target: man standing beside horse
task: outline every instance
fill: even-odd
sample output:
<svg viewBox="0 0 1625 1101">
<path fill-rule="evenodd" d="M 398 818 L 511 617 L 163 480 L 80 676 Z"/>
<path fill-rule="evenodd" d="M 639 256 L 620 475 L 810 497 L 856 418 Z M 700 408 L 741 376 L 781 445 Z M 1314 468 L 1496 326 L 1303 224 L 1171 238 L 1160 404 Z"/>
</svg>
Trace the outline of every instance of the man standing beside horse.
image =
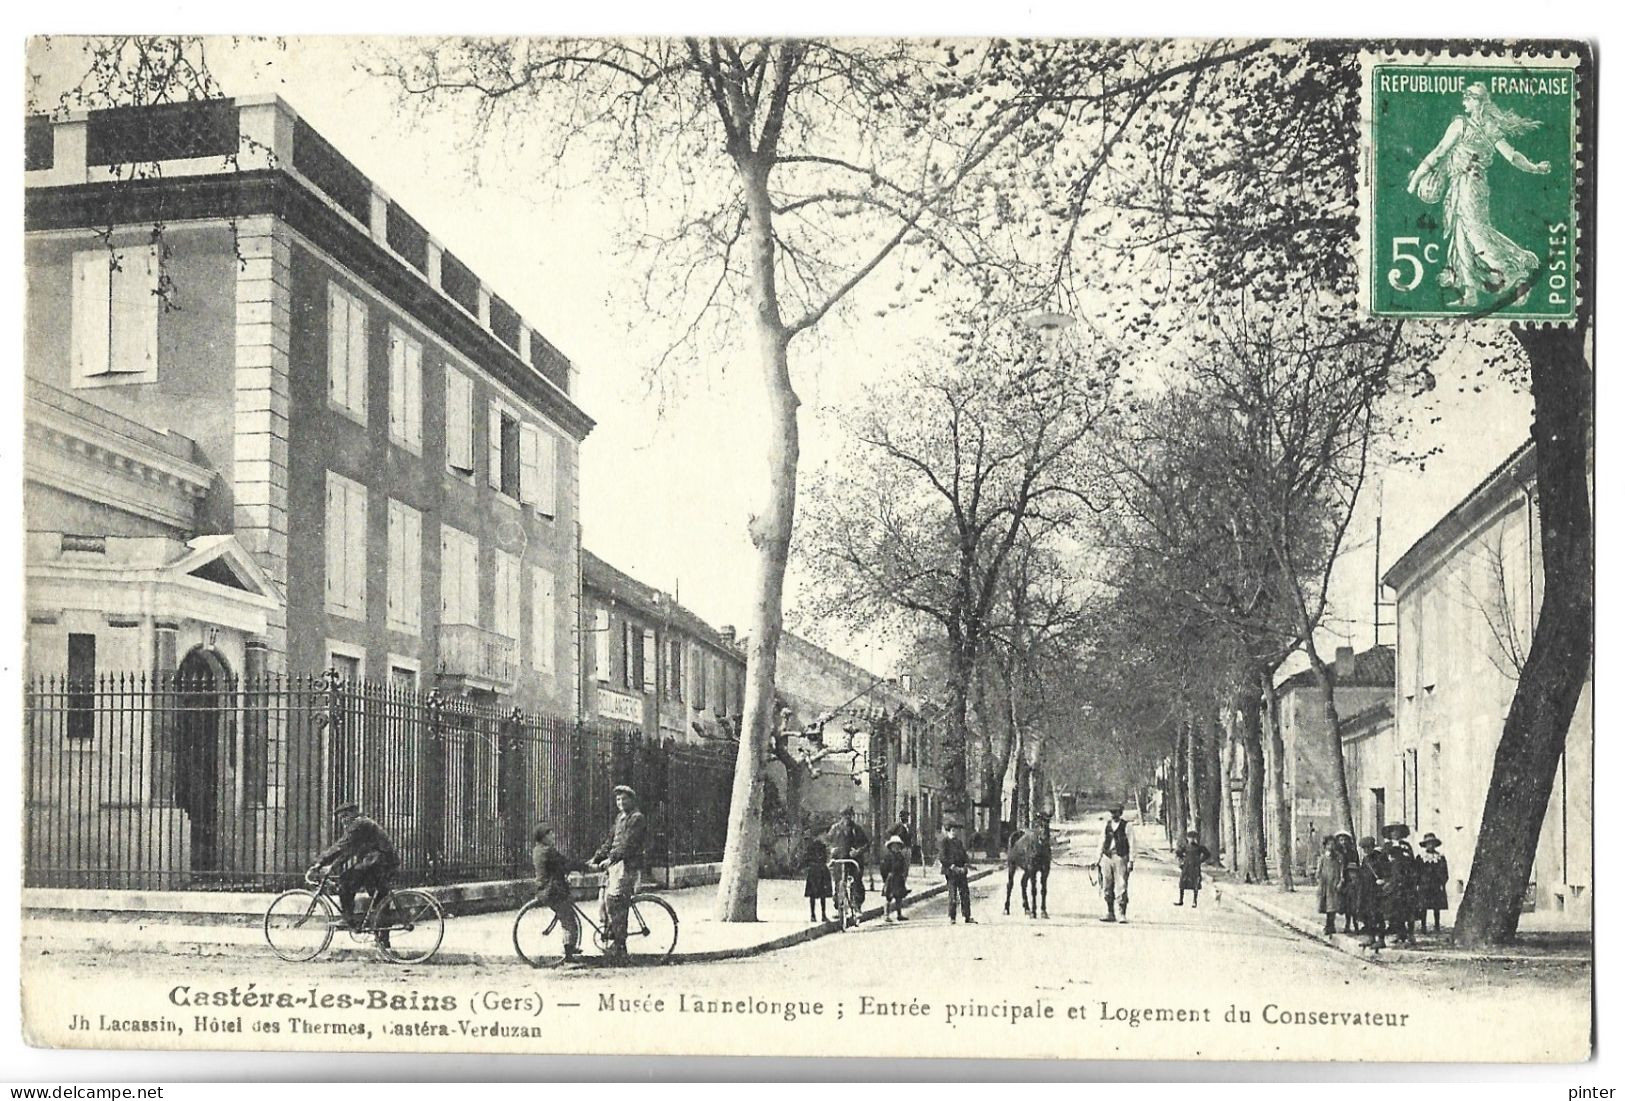
<svg viewBox="0 0 1625 1101">
<path fill-rule="evenodd" d="M 1105 826 L 1098 864 L 1100 871 L 1102 893 L 1106 901 L 1107 913 L 1100 921 L 1127 923 L 1128 891 L 1128 879 L 1133 867 L 1131 838 L 1128 823 L 1123 817 L 1124 806 L 1119 803 L 1112 806 Z"/>
</svg>

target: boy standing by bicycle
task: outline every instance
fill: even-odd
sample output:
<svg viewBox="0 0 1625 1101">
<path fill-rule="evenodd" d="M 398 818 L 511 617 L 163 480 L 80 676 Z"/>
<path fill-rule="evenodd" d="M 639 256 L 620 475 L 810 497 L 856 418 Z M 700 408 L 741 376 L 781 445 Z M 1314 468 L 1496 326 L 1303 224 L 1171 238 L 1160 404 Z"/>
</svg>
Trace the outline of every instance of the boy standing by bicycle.
<svg viewBox="0 0 1625 1101">
<path fill-rule="evenodd" d="M 614 792 L 618 813 L 609 836 L 593 856 L 594 865 L 606 870 L 605 898 L 601 916 L 610 944 L 610 954 L 620 957 L 627 955 L 628 914 L 643 862 L 646 837 L 646 822 L 636 803 L 636 792 L 629 785 L 616 785 Z"/>
<path fill-rule="evenodd" d="M 587 863 L 568 857 L 555 847 L 553 828 L 544 822 L 535 827 L 531 852 L 537 883 L 537 900 L 553 910 L 565 932 L 564 959 L 568 960 L 580 954 L 580 923 L 575 910 L 569 876 L 573 872 L 585 872 L 589 870 Z"/>
</svg>

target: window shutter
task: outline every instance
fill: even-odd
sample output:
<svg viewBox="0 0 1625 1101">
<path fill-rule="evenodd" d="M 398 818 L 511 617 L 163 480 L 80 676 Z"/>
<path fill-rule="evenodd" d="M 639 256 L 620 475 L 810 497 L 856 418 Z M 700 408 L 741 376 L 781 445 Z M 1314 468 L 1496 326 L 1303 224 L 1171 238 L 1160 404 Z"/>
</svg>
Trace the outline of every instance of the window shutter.
<svg viewBox="0 0 1625 1101">
<path fill-rule="evenodd" d="M 532 617 L 532 656 L 534 668 L 543 671 L 551 671 L 554 666 L 555 633 L 554 628 L 555 604 L 555 582 L 551 572 L 541 567 L 533 567 Z"/>
<path fill-rule="evenodd" d="M 406 619 L 415 633 L 421 630 L 421 590 L 422 527 L 421 516 L 415 509 L 406 508 L 403 514 L 406 521 L 403 564 L 403 591 L 402 595 Z"/>
<path fill-rule="evenodd" d="M 329 283 L 328 353 L 329 397 L 335 403 L 345 405 L 348 396 L 349 314 L 347 296 L 335 285 Z"/>
<path fill-rule="evenodd" d="M 626 687 L 635 687 L 639 668 L 636 660 L 634 638 L 634 631 L 631 623 L 623 620 L 622 628 L 623 682 Z"/>
<path fill-rule="evenodd" d="M 343 552 L 343 544 L 346 537 L 345 522 L 345 495 L 343 485 L 329 473 L 326 484 L 325 544 L 325 581 L 326 601 L 329 609 L 342 607 L 347 589 L 344 573 L 345 558 Z"/>
<path fill-rule="evenodd" d="M 387 546 L 388 550 L 386 596 L 386 623 L 393 627 L 404 622 L 405 550 L 404 513 L 400 504 L 390 499 L 387 511 Z"/>
<path fill-rule="evenodd" d="M 610 616 L 607 609 L 597 609 L 595 613 L 594 634 L 594 665 L 597 679 L 607 683 L 611 676 L 611 659 Z"/>
<path fill-rule="evenodd" d="M 367 573 L 366 566 L 368 546 L 367 533 L 367 492 L 365 486 L 349 486 L 350 501 L 347 506 L 347 545 L 342 549 L 348 559 L 346 568 L 347 594 L 347 606 L 358 614 L 365 614 Z"/>
<path fill-rule="evenodd" d="M 538 511 L 550 517 L 557 515 L 557 438 L 550 433 L 542 432 L 539 436 L 538 463 L 539 475 L 539 485 L 537 497 L 537 505 Z"/>
<path fill-rule="evenodd" d="M 367 411 L 368 356 L 367 345 L 367 309 L 361 301 L 351 298 L 349 304 L 348 327 L 347 384 L 348 389 L 346 405 L 352 411 L 365 418 Z"/>
<path fill-rule="evenodd" d="M 461 566 L 460 595 L 460 604 L 463 622 L 479 626 L 479 609 L 481 605 L 479 585 L 479 549 L 477 540 L 471 535 L 463 534 L 462 539 L 463 544 Z"/>
<path fill-rule="evenodd" d="M 448 464 L 458 471 L 470 472 L 474 469 L 472 435 L 472 386 L 470 378 L 448 366 L 447 371 L 447 420 Z"/>
<path fill-rule="evenodd" d="M 642 684 L 646 691 L 656 691 L 656 675 L 657 655 L 654 630 L 645 628 L 642 633 Z"/>
<path fill-rule="evenodd" d="M 86 378 L 106 373 L 110 351 L 111 274 L 109 254 L 104 248 L 75 253 L 74 264 L 72 349 L 71 358 L 75 377 Z"/>
<path fill-rule="evenodd" d="M 707 709 L 706 681 L 708 658 L 704 651 L 696 647 L 693 653 L 691 662 L 692 676 L 692 692 L 691 697 L 695 708 L 702 711 Z"/>
<path fill-rule="evenodd" d="M 502 415 L 500 407 L 493 401 L 488 408 L 488 484 L 493 488 L 501 489 L 502 449 L 501 443 Z"/>
<path fill-rule="evenodd" d="M 111 321 L 110 350 L 105 370 L 111 373 L 147 373 L 155 370 L 157 353 L 158 285 L 158 262 L 156 245 L 144 248 L 124 250 L 118 256 L 119 270 L 111 273 L 110 317 Z"/>
<path fill-rule="evenodd" d="M 528 423 L 521 425 L 520 446 L 520 492 L 522 504 L 537 505 L 540 500 L 540 478 L 541 472 L 539 455 L 541 442 L 539 429 L 534 425 Z"/>
<path fill-rule="evenodd" d="M 442 524 L 440 545 L 441 549 L 440 566 L 441 600 L 441 620 L 442 624 L 458 622 L 456 615 L 456 604 L 459 579 L 459 570 L 455 544 L 452 537 L 452 528 Z"/>
<path fill-rule="evenodd" d="M 422 347 L 414 341 L 407 340 L 405 344 L 403 357 L 405 382 L 404 411 L 405 436 L 414 451 L 420 450 L 422 445 Z"/>
<path fill-rule="evenodd" d="M 406 351 L 406 342 L 399 330 L 392 325 L 389 330 L 388 345 L 389 377 L 389 416 L 388 429 L 391 437 L 400 440 L 407 440 L 407 391 L 405 355 Z"/>
</svg>

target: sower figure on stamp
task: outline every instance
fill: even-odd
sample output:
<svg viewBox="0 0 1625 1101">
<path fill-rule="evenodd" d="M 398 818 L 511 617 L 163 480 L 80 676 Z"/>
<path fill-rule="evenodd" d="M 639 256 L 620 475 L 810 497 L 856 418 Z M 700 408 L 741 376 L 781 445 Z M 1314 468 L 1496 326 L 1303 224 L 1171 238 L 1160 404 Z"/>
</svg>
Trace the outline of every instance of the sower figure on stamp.
<svg viewBox="0 0 1625 1101">
<path fill-rule="evenodd" d="M 610 955 L 625 956 L 629 907 L 643 863 L 647 824 L 642 813 L 636 806 L 636 792 L 628 785 L 617 785 L 614 790 L 618 813 L 609 836 L 594 854 L 593 865 L 606 870 L 606 889 L 601 916 L 610 944 Z"/>
<path fill-rule="evenodd" d="M 1102 891 L 1106 902 L 1107 912 L 1100 920 L 1106 922 L 1127 922 L 1128 880 L 1133 867 L 1131 842 L 1128 823 L 1123 817 L 1123 804 L 1112 805 L 1105 827 L 1099 858 Z"/>
<path fill-rule="evenodd" d="M 1439 850 L 1442 843 L 1436 835 L 1429 831 L 1419 843 L 1424 852 L 1416 859 L 1418 877 L 1419 900 L 1418 917 L 1423 932 L 1427 932 L 1427 912 L 1431 910 L 1433 915 L 1433 932 L 1441 932 L 1441 911 L 1448 909 L 1449 866 L 1447 860 Z"/>
<path fill-rule="evenodd" d="M 355 897 L 359 889 L 366 889 L 374 902 L 388 893 L 390 877 L 400 864 L 393 842 L 376 821 L 360 813 L 357 802 L 343 802 L 333 809 L 336 823 L 341 832 L 336 841 L 316 857 L 311 872 L 331 865 L 338 869 L 336 891 L 343 919 L 353 929 L 359 921 L 354 912 Z"/>
<path fill-rule="evenodd" d="M 1212 853 L 1198 841 L 1198 832 L 1190 829 L 1176 851 L 1176 858 L 1180 869 L 1178 906 L 1183 906 L 1185 891 L 1191 892 L 1191 907 L 1197 908 L 1202 881 L 1202 865 L 1212 860 Z"/>
<path fill-rule="evenodd" d="M 590 869 L 585 862 L 571 858 L 555 847 L 553 827 L 546 823 L 539 823 L 534 829 L 531 853 L 536 880 L 537 900 L 552 909 L 565 933 L 564 958 L 568 960 L 579 955 L 580 925 L 573 902 L 569 877 L 572 872 L 584 872 Z"/>
<path fill-rule="evenodd" d="M 971 915 L 971 903 L 968 885 L 969 853 L 959 835 L 960 825 L 950 820 L 944 827 L 946 834 L 941 844 L 940 864 L 948 889 L 950 923 L 956 922 L 958 910 L 962 908 L 966 925 L 975 923 Z"/>
</svg>

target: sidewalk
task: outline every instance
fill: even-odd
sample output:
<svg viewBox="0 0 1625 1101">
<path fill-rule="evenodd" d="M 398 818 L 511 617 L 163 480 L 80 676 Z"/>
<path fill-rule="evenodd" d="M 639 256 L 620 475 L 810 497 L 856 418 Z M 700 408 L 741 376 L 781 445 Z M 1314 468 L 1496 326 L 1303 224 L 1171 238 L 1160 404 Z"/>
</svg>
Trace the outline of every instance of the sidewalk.
<svg viewBox="0 0 1625 1101">
<path fill-rule="evenodd" d="M 1324 933 L 1324 915 L 1319 912 L 1317 893 L 1313 883 L 1302 884 L 1289 893 L 1272 884 L 1250 884 L 1237 881 L 1227 869 L 1206 867 L 1203 874 L 1227 900 L 1237 902 L 1265 918 L 1346 954 L 1371 962 L 1403 964 L 1410 962 L 1464 962 L 1561 965 L 1592 964 L 1593 937 L 1591 930 L 1554 922 L 1546 915 L 1528 914 L 1520 924 L 1519 943 L 1504 949 L 1482 950 L 1459 948 L 1450 945 L 1448 927 L 1444 933 L 1418 933 L 1416 948 L 1397 948 L 1391 944 L 1377 955 L 1361 945 L 1361 936 L 1336 932 L 1329 936 Z M 1147 857 L 1173 865 L 1173 855 L 1164 847 L 1145 847 Z M 1342 928 L 1341 916 L 1336 927 Z"/>
<path fill-rule="evenodd" d="M 837 922 L 809 923 L 801 879 L 760 880 L 757 911 L 764 919 L 754 923 L 722 923 L 712 917 L 718 887 L 714 884 L 657 892 L 676 908 L 679 922 L 677 949 L 667 962 L 698 962 L 751 956 L 802 943 L 839 931 Z M 270 955 L 260 925 L 236 923 L 197 924 L 145 919 L 115 921 L 25 918 L 22 930 L 23 950 L 44 954 L 73 951 L 103 953 L 153 952 L 174 955 Z M 447 917 L 445 939 L 431 964 L 519 965 L 511 940 L 514 910 Z M 338 934 L 323 960 L 342 960 L 378 956 L 371 943 Z M 946 885 L 929 869 L 914 879 L 920 888 L 910 895 L 906 906 L 942 896 Z M 883 913 L 878 891 L 870 891 L 867 900 L 876 903 L 864 911 L 864 920 L 879 920 Z M 972 882 L 993 874 L 996 866 L 984 866 L 971 873 Z M 583 903 L 591 914 L 593 903 Z"/>
</svg>

